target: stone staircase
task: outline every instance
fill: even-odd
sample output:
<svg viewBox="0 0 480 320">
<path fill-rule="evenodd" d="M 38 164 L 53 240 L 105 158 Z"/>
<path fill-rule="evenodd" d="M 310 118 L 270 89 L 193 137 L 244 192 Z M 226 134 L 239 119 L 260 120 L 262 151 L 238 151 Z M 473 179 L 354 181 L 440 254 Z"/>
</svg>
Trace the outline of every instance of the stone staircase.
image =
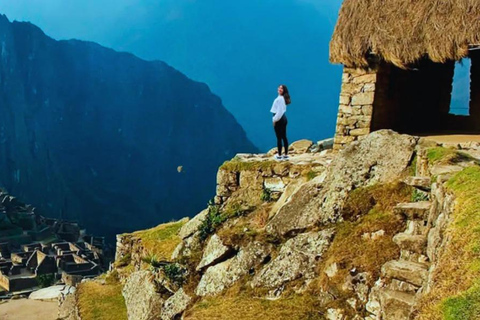
<svg viewBox="0 0 480 320">
<path fill-rule="evenodd" d="M 401 203 L 394 208 L 394 213 L 407 222 L 407 227 L 405 231 L 394 236 L 393 240 L 400 248 L 400 256 L 398 260 L 393 260 L 386 263 L 382 266 L 382 272 L 380 281 L 382 284 L 378 291 L 378 303 L 380 304 L 382 313 L 377 315 L 376 319 L 392 320 L 399 320 L 410 319 L 410 317 L 418 297 L 422 292 L 427 280 L 430 263 L 426 253 L 428 232 L 430 228 L 428 220 L 431 207 L 431 201 L 421 201 L 417 202 Z M 429 177 L 409 177 L 405 182 L 414 187 L 420 192 L 425 192 L 429 198 L 431 182 Z"/>
</svg>

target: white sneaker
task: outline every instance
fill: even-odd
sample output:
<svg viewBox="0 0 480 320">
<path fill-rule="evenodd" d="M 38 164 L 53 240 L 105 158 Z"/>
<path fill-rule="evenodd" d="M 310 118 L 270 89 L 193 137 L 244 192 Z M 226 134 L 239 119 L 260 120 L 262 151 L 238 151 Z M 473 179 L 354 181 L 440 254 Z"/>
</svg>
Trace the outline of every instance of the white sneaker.
<svg viewBox="0 0 480 320">
<path fill-rule="evenodd" d="M 282 157 L 283 160 L 288 160 L 289 158 L 289 156 L 287 155 L 285 155 L 283 156 Z"/>
<path fill-rule="evenodd" d="M 280 156 L 278 154 L 273 157 L 277 160 L 282 160 L 283 158 L 284 157 Z"/>
</svg>

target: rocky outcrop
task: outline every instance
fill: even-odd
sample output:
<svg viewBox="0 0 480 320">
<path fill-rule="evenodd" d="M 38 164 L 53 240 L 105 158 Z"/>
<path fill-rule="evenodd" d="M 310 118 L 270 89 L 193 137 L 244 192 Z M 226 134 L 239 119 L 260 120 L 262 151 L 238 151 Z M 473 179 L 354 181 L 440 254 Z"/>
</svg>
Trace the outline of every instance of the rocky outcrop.
<svg viewBox="0 0 480 320">
<path fill-rule="evenodd" d="M 158 320 L 161 316 L 164 299 L 157 291 L 157 286 L 151 273 L 147 271 L 138 271 L 130 275 L 125 284 L 122 293 L 124 297 L 127 308 L 128 320 Z"/>
<path fill-rule="evenodd" d="M 250 244 L 246 247 L 241 249 L 236 256 L 228 260 L 208 268 L 197 286 L 196 293 L 199 296 L 215 295 L 230 287 L 242 277 L 250 273 L 255 272 L 255 267 L 265 261 L 272 249 L 270 245 L 255 242 Z"/>
<path fill-rule="evenodd" d="M 325 225 L 342 219 L 340 213 L 347 196 L 350 191 L 356 188 L 396 180 L 403 174 L 412 159 L 417 139 L 406 135 L 401 135 L 389 130 L 382 130 L 371 134 L 361 141 L 352 143 L 338 154 L 333 165 L 328 168 L 326 176 L 320 176 L 305 184 L 293 194 L 290 201 L 286 203 L 270 221 L 267 228 L 270 232 L 284 235 L 290 232 L 300 231 L 315 225 Z"/>
<path fill-rule="evenodd" d="M 203 252 L 203 257 L 196 269 L 198 271 L 217 263 L 226 257 L 232 250 L 232 248 L 225 246 L 217 235 L 213 235 L 210 239 Z"/>
<path fill-rule="evenodd" d="M 191 301 L 191 297 L 186 294 L 182 287 L 176 293 L 166 300 L 162 308 L 161 316 L 161 320 L 173 320 L 177 318 L 177 315 L 182 314 L 187 308 Z"/>
<path fill-rule="evenodd" d="M 301 234 L 287 241 L 281 248 L 278 256 L 264 267 L 254 278 L 252 282 L 252 286 L 257 287 L 261 287 L 273 289 L 277 289 L 286 283 L 301 278 L 305 280 L 311 279 L 315 277 L 317 264 L 323 254 L 328 248 L 334 234 L 333 228 L 319 232 L 313 232 Z"/>
<path fill-rule="evenodd" d="M 179 236 L 183 239 L 185 239 L 191 236 L 195 233 L 197 232 L 199 227 L 206 218 L 208 214 L 208 209 L 205 209 L 188 221 L 181 229 L 179 233 Z"/>
</svg>

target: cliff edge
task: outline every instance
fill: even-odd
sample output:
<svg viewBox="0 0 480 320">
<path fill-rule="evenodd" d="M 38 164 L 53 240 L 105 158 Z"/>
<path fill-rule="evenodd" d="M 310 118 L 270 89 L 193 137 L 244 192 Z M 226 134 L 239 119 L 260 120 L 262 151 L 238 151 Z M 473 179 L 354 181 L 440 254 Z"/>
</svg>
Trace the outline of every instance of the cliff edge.
<svg viewBox="0 0 480 320">
<path fill-rule="evenodd" d="M 126 307 L 121 318 L 136 319 L 385 319 L 474 319 L 480 307 L 475 297 L 478 293 L 478 247 L 480 219 L 476 213 L 480 206 L 480 143 L 440 144 L 425 139 L 384 130 L 373 133 L 338 152 L 313 150 L 308 144 L 297 144 L 290 162 L 276 162 L 266 155 L 240 155 L 222 165 L 218 171 L 216 196 L 205 209 L 193 218 L 161 225 L 153 229 L 117 236 L 117 249 L 114 267 L 99 285 L 118 287 L 117 295 L 124 297 Z M 80 314 L 90 306 L 79 304 Z M 82 300 L 82 284 L 79 291 L 78 301 Z"/>
</svg>

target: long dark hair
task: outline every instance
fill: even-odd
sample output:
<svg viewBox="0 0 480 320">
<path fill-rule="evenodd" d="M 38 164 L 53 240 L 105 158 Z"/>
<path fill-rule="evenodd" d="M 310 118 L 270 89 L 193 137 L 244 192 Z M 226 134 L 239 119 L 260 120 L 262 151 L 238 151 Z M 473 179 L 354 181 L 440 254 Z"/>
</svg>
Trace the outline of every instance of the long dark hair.
<svg viewBox="0 0 480 320">
<path fill-rule="evenodd" d="M 287 86 L 282 84 L 281 87 L 282 85 L 283 91 L 283 95 L 286 105 L 289 105 L 291 102 L 291 100 L 289 92 Z"/>
</svg>

